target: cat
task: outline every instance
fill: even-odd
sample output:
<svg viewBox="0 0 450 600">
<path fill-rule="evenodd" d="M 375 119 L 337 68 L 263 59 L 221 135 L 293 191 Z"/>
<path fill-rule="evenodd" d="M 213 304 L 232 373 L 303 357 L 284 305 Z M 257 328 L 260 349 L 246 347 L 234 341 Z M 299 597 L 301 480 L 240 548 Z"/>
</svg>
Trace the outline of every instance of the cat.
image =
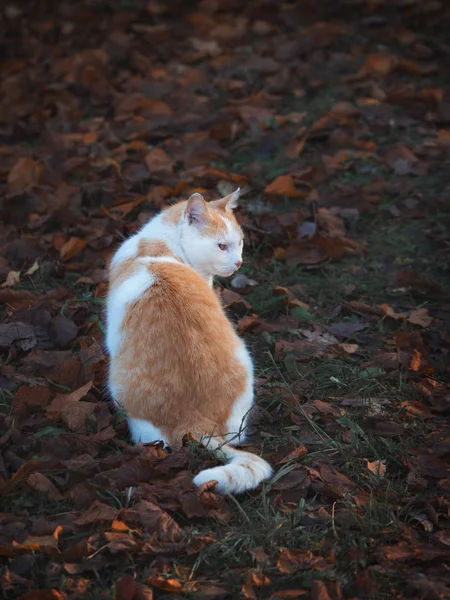
<svg viewBox="0 0 450 600">
<path fill-rule="evenodd" d="M 165 209 L 146 224 L 139 232 L 122 243 L 113 257 L 109 269 L 109 287 L 106 304 L 107 331 L 106 344 L 110 359 L 108 385 L 114 403 L 126 412 L 132 441 L 145 443 L 160 440 L 173 447 L 181 446 L 183 435 L 189 432 L 197 439 L 217 453 L 222 452 L 228 464 L 200 471 L 193 480 L 196 486 L 215 480 L 217 493 L 239 493 L 255 488 L 272 474 L 271 466 L 257 455 L 231 447 L 244 440 L 247 417 L 253 403 L 253 366 L 249 352 L 228 319 L 212 286 L 214 275 L 229 276 L 242 265 L 243 233 L 233 213 L 239 196 L 239 189 L 222 199 L 208 202 L 198 193 Z"/>
</svg>

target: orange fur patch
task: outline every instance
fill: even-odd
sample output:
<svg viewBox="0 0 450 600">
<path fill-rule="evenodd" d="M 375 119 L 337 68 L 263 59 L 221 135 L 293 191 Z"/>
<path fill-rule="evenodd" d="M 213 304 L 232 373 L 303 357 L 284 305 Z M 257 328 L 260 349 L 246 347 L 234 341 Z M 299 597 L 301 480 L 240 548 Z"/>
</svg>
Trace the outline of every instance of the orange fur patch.
<svg viewBox="0 0 450 600">
<path fill-rule="evenodd" d="M 198 274 L 188 267 L 171 263 L 153 263 L 146 267 L 156 278 L 155 282 L 127 312 L 122 325 L 123 342 L 111 365 L 111 383 L 117 391 L 115 397 L 130 418 L 148 420 L 163 433 L 171 445 L 179 445 L 184 434 L 189 431 L 196 436 L 227 434 L 226 425 L 235 402 L 245 392 L 247 373 L 235 355 L 239 344 L 239 339 L 224 312 L 215 293 Z"/>
</svg>

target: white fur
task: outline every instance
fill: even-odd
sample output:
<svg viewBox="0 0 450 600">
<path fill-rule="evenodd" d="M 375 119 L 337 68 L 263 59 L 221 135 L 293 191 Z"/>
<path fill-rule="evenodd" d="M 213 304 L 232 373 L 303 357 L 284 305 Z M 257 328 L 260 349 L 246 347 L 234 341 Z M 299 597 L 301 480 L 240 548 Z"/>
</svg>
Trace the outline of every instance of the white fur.
<svg viewBox="0 0 450 600">
<path fill-rule="evenodd" d="M 238 494 L 248 490 L 254 489 L 263 481 L 271 477 L 272 473 L 272 468 L 265 460 L 252 453 L 236 450 L 227 445 L 224 445 L 220 448 L 224 454 L 226 459 L 230 461 L 228 464 L 201 471 L 193 480 L 195 486 L 200 486 L 209 481 L 218 481 L 214 490 L 221 494 Z"/>
<path fill-rule="evenodd" d="M 138 300 L 143 293 L 154 283 L 155 277 L 144 267 L 142 267 L 115 290 L 112 291 L 108 296 L 106 304 L 107 324 L 106 342 L 107 350 L 112 358 L 120 348 L 121 338 L 121 326 L 128 305 Z"/>
<path fill-rule="evenodd" d="M 227 425 L 228 434 L 225 438 L 229 444 L 238 444 L 245 440 L 246 436 L 245 426 L 248 415 L 253 403 L 253 364 L 249 353 L 244 343 L 239 339 L 239 347 L 236 356 L 240 363 L 246 369 L 246 387 L 244 392 L 235 402 L 229 419 Z"/>
<path fill-rule="evenodd" d="M 111 268 L 112 268 L 123 262 L 136 256 L 138 250 L 138 246 L 140 239 L 139 235 L 136 235 L 129 238 L 123 242 L 114 255 L 111 262 Z"/>
<path fill-rule="evenodd" d="M 239 339 L 239 346 L 236 355 L 240 363 L 245 368 L 247 375 L 246 388 L 244 392 L 236 401 L 233 407 L 232 413 L 227 423 L 229 433 L 226 437 L 227 443 L 220 447 L 217 441 L 213 438 L 206 440 L 205 444 L 213 448 L 220 448 L 229 462 L 228 464 L 201 471 L 193 480 L 195 485 L 200 486 L 209 481 L 217 481 L 215 491 L 221 494 L 231 493 L 238 494 L 248 490 L 254 489 L 263 481 L 271 477 L 272 473 L 272 468 L 265 460 L 251 453 L 233 449 L 229 444 L 237 444 L 244 441 L 246 435 L 245 428 L 248 414 L 253 404 L 253 366 L 251 357 L 244 343 Z"/>
<path fill-rule="evenodd" d="M 130 431 L 132 441 L 135 443 L 139 442 L 145 443 L 149 443 L 155 441 L 162 440 L 165 444 L 167 443 L 162 433 L 159 429 L 155 427 L 148 421 L 137 419 L 128 418 L 128 423 Z"/>
</svg>

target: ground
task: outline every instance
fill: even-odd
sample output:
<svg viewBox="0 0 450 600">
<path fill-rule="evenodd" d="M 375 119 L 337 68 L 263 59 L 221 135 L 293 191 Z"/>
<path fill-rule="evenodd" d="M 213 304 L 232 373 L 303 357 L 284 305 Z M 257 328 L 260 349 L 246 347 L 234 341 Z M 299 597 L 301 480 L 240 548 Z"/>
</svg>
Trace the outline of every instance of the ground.
<svg viewBox="0 0 450 600">
<path fill-rule="evenodd" d="M 1 248 L 0 253 L 0 380 L 1 590 L 6 600 L 215 598 L 340 600 L 345 598 L 433 600 L 450 597 L 450 386 L 449 217 L 450 209 L 450 11 L 446 1 L 381 0 L 278 2 L 274 0 L 181 2 L 88 0 L 55 2 L 12 2 L 1 8 L 0 123 Z M 256 411 L 248 447 L 274 464 L 275 476 L 256 491 L 237 497 L 216 495 L 211 485 L 195 490 L 191 476 L 218 461 L 188 436 L 182 450 L 130 444 L 123 414 L 113 412 L 105 390 L 104 315 L 108 260 L 118 244 L 164 206 L 195 191 L 216 199 L 240 185 L 243 199 L 237 214 L 246 234 L 245 264 L 236 277 L 216 283 L 228 312 L 256 358 Z"/>
</svg>

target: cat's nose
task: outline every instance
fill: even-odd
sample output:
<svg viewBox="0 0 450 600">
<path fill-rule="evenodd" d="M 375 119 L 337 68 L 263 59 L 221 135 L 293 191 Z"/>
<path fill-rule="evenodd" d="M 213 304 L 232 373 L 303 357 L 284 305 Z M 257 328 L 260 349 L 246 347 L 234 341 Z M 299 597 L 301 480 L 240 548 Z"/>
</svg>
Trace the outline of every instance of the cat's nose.
<svg viewBox="0 0 450 600">
<path fill-rule="evenodd" d="M 238 269 L 242 266 L 243 262 L 241 259 L 239 262 L 238 260 L 235 264 L 237 269 Z"/>
</svg>

